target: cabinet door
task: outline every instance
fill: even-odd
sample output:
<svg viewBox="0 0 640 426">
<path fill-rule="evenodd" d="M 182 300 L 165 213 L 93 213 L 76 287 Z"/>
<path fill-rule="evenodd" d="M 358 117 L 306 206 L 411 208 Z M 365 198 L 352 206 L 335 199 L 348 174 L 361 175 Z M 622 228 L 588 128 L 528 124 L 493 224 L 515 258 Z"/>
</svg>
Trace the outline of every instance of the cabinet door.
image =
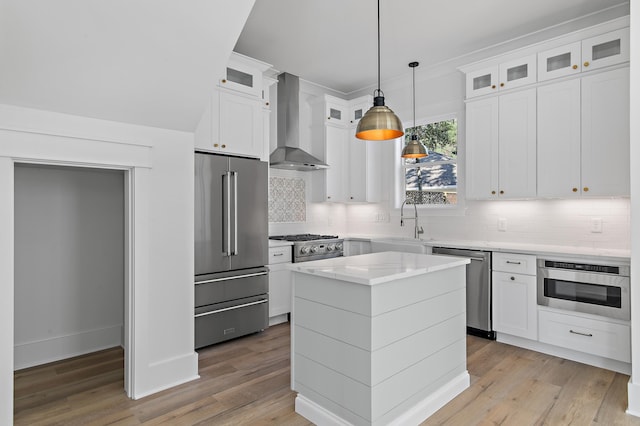
<svg viewBox="0 0 640 426">
<path fill-rule="evenodd" d="M 292 287 L 291 278 L 291 271 L 286 268 L 286 264 L 282 264 L 278 265 L 269 265 L 269 317 L 273 317 L 291 312 L 291 291 Z"/>
<path fill-rule="evenodd" d="M 218 148 L 215 144 L 219 144 L 220 152 L 260 158 L 263 154 L 263 132 L 262 128 L 263 118 L 260 100 L 224 91 L 219 91 L 219 118 L 218 141 L 214 140 L 214 148 Z M 213 134 L 215 139 L 216 132 L 214 128 Z"/>
<path fill-rule="evenodd" d="M 466 184 L 467 198 L 474 199 L 480 199 L 497 198 L 498 172 L 498 98 L 492 96 L 491 98 L 470 102 L 466 106 L 466 148 L 467 162 Z"/>
<path fill-rule="evenodd" d="M 499 96 L 499 173 L 499 197 L 504 198 L 511 198 L 532 197 L 536 196 L 536 89 L 530 89 L 525 91 Z"/>
<path fill-rule="evenodd" d="M 355 202 L 375 202 L 380 200 L 381 184 L 381 144 L 374 142 L 361 140 L 350 134 L 348 165 L 346 169 L 349 179 L 346 201 Z"/>
<path fill-rule="evenodd" d="M 534 54 L 526 57 L 500 64 L 499 69 L 499 89 L 509 89 L 522 86 L 528 84 L 536 83 L 536 55 Z"/>
<path fill-rule="evenodd" d="M 348 177 L 345 170 L 345 159 L 348 154 L 349 128 L 338 126 L 326 125 L 325 133 L 326 153 L 325 161 L 329 165 L 329 169 L 325 170 L 325 201 L 340 202 L 345 201 L 346 181 Z"/>
<path fill-rule="evenodd" d="M 488 68 L 467 73 L 466 76 L 466 97 L 469 98 L 484 95 L 497 91 L 498 73 L 499 73 L 498 66 Z"/>
<path fill-rule="evenodd" d="M 581 42 L 577 42 L 562 46 L 542 52 L 538 53 L 538 81 L 543 81 L 564 76 L 580 73 L 582 71 L 581 58 Z"/>
<path fill-rule="evenodd" d="M 583 71 L 605 67 L 615 64 L 629 61 L 630 52 L 629 49 L 629 28 L 625 28 L 597 36 L 582 41 L 582 61 Z"/>
<path fill-rule="evenodd" d="M 336 97 L 336 100 L 331 100 L 329 96 L 326 96 L 325 107 L 326 121 L 335 124 L 340 124 L 345 125 L 349 123 L 349 109 L 346 103 L 342 103 Z"/>
<path fill-rule="evenodd" d="M 581 119 L 581 96 L 580 79 L 573 79 L 537 88 L 537 110 L 538 114 L 537 121 L 538 136 L 537 147 L 537 193 L 539 197 L 554 197 L 571 198 L 580 196 L 580 173 Z"/>
<path fill-rule="evenodd" d="M 350 107 L 349 118 L 349 124 L 353 126 L 357 125 L 360 120 L 373 105 L 371 96 L 367 96 L 365 101 L 359 101 Z M 355 134 L 355 127 L 354 132 Z"/>
<path fill-rule="evenodd" d="M 630 190 L 629 149 L 630 145 L 629 86 L 629 67 L 582 78 L 582 187 L 583 195 L 600 196 L 629 196 Z"/>
<path fill-rule="evenodd" d="M 493 327 L 496 331 L 537 341 L 537 313 L 536 290 L 536 276 L 496 272 L 492 273 L 492 294 L 493 298 L 492 309 Z"/>
</svg>

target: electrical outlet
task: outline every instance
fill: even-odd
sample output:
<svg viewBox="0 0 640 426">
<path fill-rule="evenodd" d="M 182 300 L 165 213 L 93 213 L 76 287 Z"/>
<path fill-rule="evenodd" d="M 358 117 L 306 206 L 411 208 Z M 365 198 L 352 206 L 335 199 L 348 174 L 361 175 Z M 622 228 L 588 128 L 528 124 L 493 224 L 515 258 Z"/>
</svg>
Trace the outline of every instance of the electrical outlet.
<svg viewBox="0 0 640 426">
<path fill-rule="evenodd" d="M 498 221 L 498 231 L 505 232 L 506 232 L 507 228 L 507 219 L 505 218 L 499 218 Z"/>
<path fill-rule="evenodd" d="M 603 226 L 601 218 L 592 218 L 591 221 L 591 232 L 594 233 L 602 233 L 602 226 Z"/>
</svg>

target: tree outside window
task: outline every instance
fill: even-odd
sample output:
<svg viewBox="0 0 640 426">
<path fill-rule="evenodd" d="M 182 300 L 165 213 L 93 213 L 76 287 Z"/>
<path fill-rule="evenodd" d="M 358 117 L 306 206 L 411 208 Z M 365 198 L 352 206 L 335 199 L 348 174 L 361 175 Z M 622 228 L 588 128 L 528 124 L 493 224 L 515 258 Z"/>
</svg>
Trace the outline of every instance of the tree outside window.
<svg viewBox="0 0 640 426">
<path fill-rule="evenodd" d="M 412 134 L 417 134 L 419 141 L 424 144 L 428 151 L 428 157 L 416 159 L 403 159 L 404 185 L 405 197 L 419 205 L 457 205 L 457 119 L 449 119 L 405 129 L 405 144 L 409 142 Z"/>
</svg>

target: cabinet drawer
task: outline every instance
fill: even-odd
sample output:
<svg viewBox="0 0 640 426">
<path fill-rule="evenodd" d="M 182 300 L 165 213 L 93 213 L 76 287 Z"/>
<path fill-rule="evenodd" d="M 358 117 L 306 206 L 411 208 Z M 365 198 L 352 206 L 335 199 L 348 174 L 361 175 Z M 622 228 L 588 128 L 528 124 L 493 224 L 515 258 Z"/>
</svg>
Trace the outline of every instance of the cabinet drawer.
<svg viewBox="0 0 640 426">
<path fill-rule="evenodd" d="M 268 263 L 269 265 L 283 263 L 288 263 L 292 261 L 292 246 L 283 246 L 279 247 L 275 247 L 269 248 L 269 258 Z"/>
<path fill-rule="evenodd" d="M 536 275 L 536 257 L 533 255 L 528 255 L 508 253 L 493 252 L 493 262 L 492 270 L 519 274 Z"/>
<path fill-rule="evenodd" d="M 539 310 L 539 340 L 545 343 L 625 362 L 631 362 L 630 337 L 630 326 L 591 319 L 543 310 Z"/>
</svg>

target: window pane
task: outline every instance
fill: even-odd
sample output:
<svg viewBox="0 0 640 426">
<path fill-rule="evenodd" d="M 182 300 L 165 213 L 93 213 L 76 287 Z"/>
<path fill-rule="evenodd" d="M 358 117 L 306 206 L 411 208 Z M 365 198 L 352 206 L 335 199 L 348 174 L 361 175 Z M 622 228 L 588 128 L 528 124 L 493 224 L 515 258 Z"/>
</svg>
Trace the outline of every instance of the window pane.
<svg viewBox="0 0 640 426">
<path fill-rule="evenodd" d="M 416 159 L 403 159 L 405 186 L 404 196 L 418 204 L 441 205 L 457 203 L 457 121 L 452 119 L 406 129 L 405 144 L 409 141 L 412 135 L 416 134 L 420 142 L 424 144 L 428 152 L 427 157 Z"/>
</svg>

